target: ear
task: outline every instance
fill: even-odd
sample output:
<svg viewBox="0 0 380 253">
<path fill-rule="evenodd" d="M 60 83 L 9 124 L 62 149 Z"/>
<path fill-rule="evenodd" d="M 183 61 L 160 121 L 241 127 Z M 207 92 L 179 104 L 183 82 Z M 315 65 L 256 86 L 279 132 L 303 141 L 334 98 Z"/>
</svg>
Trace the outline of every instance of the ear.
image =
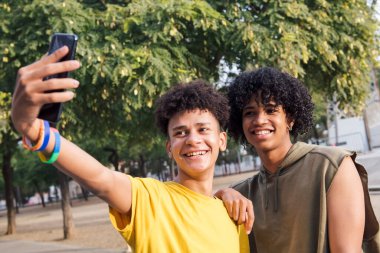
<svg viewBox="0 0 380 253">
<path fill-rule="evenodd" d="M 227 133 L 225 132 L 220 132 L 219 135 L 220 139 L 219 140 L 219 148 L 221 152 L 222 150 L 222 152 L 226 150 L 227 144 Z"/>
<path fill-rule="evenodd" d="M 166 144 L 166 151 L 170 157 L 169 153 L 170 155 L 171 153 L 171 144 L 169 139 L 167 139 Z"/>
<path fill-rule="evenodd" d="M 294 121 L 288 121 L 287 125 L 287 129 L 289 133 L 293 130 Z"/>
<path fill-rule="evenodd" d="M 292 127 L 294 124 L 294 120 L 291 118 L 287 117 L 286 119 L 287 123 L 287 127 L 288 126 Z"/>
</svg>

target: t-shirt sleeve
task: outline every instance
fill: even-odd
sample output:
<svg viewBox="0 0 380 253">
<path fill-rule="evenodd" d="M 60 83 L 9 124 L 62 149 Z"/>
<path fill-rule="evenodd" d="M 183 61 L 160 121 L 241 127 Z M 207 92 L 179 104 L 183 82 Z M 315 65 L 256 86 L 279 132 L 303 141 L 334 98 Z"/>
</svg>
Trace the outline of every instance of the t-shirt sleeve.
<svg viewBox="0 0 380 253">
<path fill-rule="evenodd" d="M 127 242 L 133 244 L 136 240 L 135 234 L 146 234 L 143 232 L 149 231 L 150 227 L 154 224 L 154 209 L 160 204 L 159 191 L 159 184 L 153 179 L 148 179 L 134 178 L 130 176 L 132 191 L 132 203 L 130 213 L 126 214 L 121 213 L 109 206 L 109 212 L 110 220 L 113 226 L 123 237 Z M 142 237 L 138 240 L 144 239 Z"/>
<path fill-rule="evenodd" d="M 250 252 L 249 241 L 248 236 L 245 231 L 244 224 L 240 225 L 239 224 L 238 230 L 239 228 L 239 239 L 240 249 L 240 253 L 248 253 Z"/>
</svg>

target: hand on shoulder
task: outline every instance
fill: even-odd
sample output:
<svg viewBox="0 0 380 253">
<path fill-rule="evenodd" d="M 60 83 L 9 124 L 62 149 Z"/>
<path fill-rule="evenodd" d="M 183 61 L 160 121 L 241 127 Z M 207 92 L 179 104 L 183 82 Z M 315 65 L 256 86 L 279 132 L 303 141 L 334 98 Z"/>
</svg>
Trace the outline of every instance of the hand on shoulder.
<svg viewBox="0 0 380 253">
<path fill-rule="evenodd" d="M 222 189 L 216 192 L 215 196 L 223 201 L 224 204 L 230 217 L 240 225 L 244 223 L 245 229 L 248 235 L 252 230 L 253 224 L 255 219 L 254 214 L 252 201 L 246 198 L 239 192 L 231 188 L 225 188 L 227 189 Z"/>
</svg>

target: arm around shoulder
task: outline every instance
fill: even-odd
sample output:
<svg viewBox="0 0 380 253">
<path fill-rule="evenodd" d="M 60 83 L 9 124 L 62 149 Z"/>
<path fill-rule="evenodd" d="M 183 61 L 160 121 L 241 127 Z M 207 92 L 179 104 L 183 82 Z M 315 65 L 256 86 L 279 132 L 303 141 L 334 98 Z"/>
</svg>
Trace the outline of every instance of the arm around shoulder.
<svg viewBox="0 0 380 253">
<path fill-rule="evenodd" d="M 239 192 L 232 188 L 226 188 L 220 190 L 215 193 L 215 197 L 216 197 L 222 200 L 225 206 L 230 217 L 239 224 L 244 224 L 247 235 L 252 231 L 254 220 L 255 219 L 252 201 L 246 198 Z"/>
<path fill-rule="evenodd" d="M 331 252 L 338 253 L 362 252 L 361 248 L 364 230 L 365 218 L 364 194 L 362 184 L 359 175 L 353 162 L 350 157 L 345 157 L 341 163 L 329 189 L 327 195 L 327 213 L 329 241 Z"/>
</svg>

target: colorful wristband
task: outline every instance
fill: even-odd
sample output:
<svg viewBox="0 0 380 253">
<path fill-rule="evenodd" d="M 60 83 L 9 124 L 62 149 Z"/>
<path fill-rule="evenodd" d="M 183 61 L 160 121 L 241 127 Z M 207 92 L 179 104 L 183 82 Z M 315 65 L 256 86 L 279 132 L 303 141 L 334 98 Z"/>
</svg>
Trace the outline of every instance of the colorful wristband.
<svg viewBox="0 0 380 253">
<path fill-rule="evenodd" d="M 45 150 L 49 142 L 50 138 L 50 126 L 48 121 L 44 120 L 43 123 L 44 121 L 44 134 L 42 146 L 38 149 L 35 151 L 41 151 Z"/>
<path fill-rule="evenodd" d="M 39 150 L 42 146 L 44 142 L 44 124 L 42 120 L 38 119 L 39 123 L 40 123 L 39 130 L 38 138 L 37 143 L 33 146 L 30 140 L 24 136 L 23 137 L 22 139 L 23 145 L 24 148 L 31 151 L 35 151 Z"/>
<path fill-rule="evenodd" d="M 50 128 L 51 130 L 54 134 L 55 138 L 55 142 L 54 149 L 49 159 L 48 160 L 42 152 L 38 152 L 38 155 L 42 163 L 51 164 L 55 162 L 58 158 L 60 151 L 61 144 L 60 135 L 57 129 L 53 128 Z"/>
</svg>

